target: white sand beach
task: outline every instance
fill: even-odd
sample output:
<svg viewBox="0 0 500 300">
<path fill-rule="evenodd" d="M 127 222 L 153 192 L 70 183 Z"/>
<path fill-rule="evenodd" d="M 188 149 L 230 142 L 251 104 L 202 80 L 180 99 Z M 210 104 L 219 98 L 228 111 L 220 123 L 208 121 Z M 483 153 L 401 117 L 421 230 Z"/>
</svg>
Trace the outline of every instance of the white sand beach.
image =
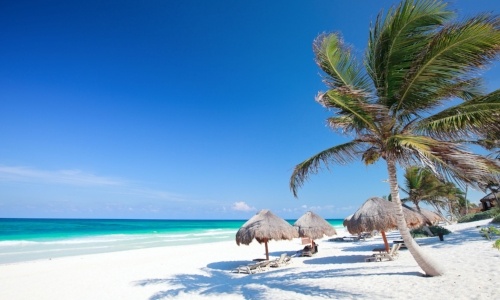
<svg viewBox="0 0 500 300">
<path fill-rule="evenodd" d="M 250 246 L 237 246 L 235 242 L 219 242 L 197 245 L 155 248 L 100 254 L 96 254 L 0 265 L 0 299 L 256 299 L 494 299 L 500 298 L 500 251 L 492 247 L 492 242 L 480 236 L 478 226 L 486 226 L 490 220 L 446 226 L 453 232 L 442 241 L 435 237 L 416 240 L 447 272 L 444 276 L 430 278 L 422 276 L 421 271 L 407 250 L 401 250 L 397 261 L 365 262 L 365 258 L 372 254 L 372 249 L 382 245 L 380 236 L 360 242 L 331 242 L 326 239 L 318 241 L 320 251 L 312 257 L 294 257 L 289 265 L 250 275 L 232 273 L 231 270 L 240 265 L 247 264 L 254 258 L 264 257 L 264 246 L 254 241 Z M 270 255 L 276 258 L 285 251 L 291 255 L 303 247 L 298 239 L 291 241 L 270 241 L 269 246 Z M 389 232 L 389 240 L 399 237 L 398 232 Z M 339 232 L 342 237 L 346 232 Z"/>
</svg>

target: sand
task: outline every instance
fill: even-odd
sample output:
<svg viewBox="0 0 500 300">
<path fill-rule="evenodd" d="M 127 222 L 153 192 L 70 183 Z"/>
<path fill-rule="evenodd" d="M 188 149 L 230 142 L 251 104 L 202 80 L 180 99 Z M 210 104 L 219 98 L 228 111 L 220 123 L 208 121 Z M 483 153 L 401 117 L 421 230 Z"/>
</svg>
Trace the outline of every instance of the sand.
<svg viewBox="0 0 500 300">
<path fill-rule="evenodd" d="M 327 238 L 318 241 L 320 251 L 312 257 L 294 257 L 289 265 L 250 275 L 234 273 L 230 271 L 240 265 L 247 264 L 254 258 L 264 258 L 264 246 L 254 242 L 248 246 L 237 246 L 235 242 L 220 242 L 186 246 L 154 248 L 35 261 L 0 265 L 0 299 L 219 299 L 426 299 L 498 299 L 500 295 L 500 251 L 492 247 L 492 242 L 480 236 L 478 226 L 487 226 L 490 220 L 446 226 L 453 232 L 442 241 L 435 237 L 416 239 L 424 251 L 435 259 L 446 271 L 445 275 L 438 277 L 422 277 L 423 273 L 407 250 L 401 250 L 397 261 L 365 262 L 365 258 L 373 254 L 372 249 L 383 245 L 380 236 L 357 242 L 330 242 Z M 291 255 L 303 247 L 298 239 L 291 241 L 269 242 L 270 255 L 274 258 L 285 252 Z M 395 231 L 388 234 L 390 240 L 398 239 L 399 234 Z M 340 231 L 338 236 L 349 235 Z"/>
</svg>

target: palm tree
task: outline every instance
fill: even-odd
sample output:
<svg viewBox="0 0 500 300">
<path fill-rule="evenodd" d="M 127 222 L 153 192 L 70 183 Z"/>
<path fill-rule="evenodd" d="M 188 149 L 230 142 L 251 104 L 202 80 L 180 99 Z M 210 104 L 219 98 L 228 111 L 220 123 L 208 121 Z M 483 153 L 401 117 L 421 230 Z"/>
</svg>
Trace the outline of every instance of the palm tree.
<svg viewBox="0 0 500 300">
<path fill-rule="evenodd" d="M 443 182 L 428 168 L 422 168 L 415 166 L 411 166 L 406 168 L 404 176 L 405 180 L 405 186 L 399 188 L 409 196 L 400 200 L 403 202 L 412 202 L 419 211 L 420 209 L 420 202 L 424 202 L 432 206 L 442 215 L 442 210 L 447 210 L 451 216 L 459 216 L 461 209 L 467 206 L 464 192 L 457 187 L 453 182 Z"/>
<path fill-rule="evenodd" d="M 435 208 L 440 204 L 444 208 L 448 210 L 452 220 L 459 217 L 459 216 L 463 215 L 463 210 L 467 207 L 473 207 L 466 198 L 464 194 L 461 189 L 460 189 L 454 184 L 450 182 L 445 182 L 439 189 L 440 199 L 443 201 L 439 202 L 439 199 L 431 204 L 435 204 Z"/>
<path fill-rule="evenodd" d="M 441 188 L 443 184 L 434 174 L 429 168 L 422 168 L 415 166 L 411 166 L 406 168 L 404 176 L 405 178 L 405 186 L 399 188 L 409 196 L 400 200 L 403 202 L 412 202 L 418 210 L 420 209 L 419 202 L 427 202 L 429 203 L 438 200 L 441 196 Z"/>
<path fill-rule="evenodd" d="M 335 114 L 326 120 L 331 128 L 354 139 L 349 142 L 331 147 L 309 158 L 296 166 L 290 180 L 290 187 L 295 196 L 309 175 L 317 172 L 322 165 L 344 164 L 359 158 L 366 164 L 372 164 L 382 159 L 387 164 L 388 176 L 392 201 L 398 204 L 395 213 L 402 238 L 416 261 L 428 277 L 443 274 L 438 265 L 422 251 L 412 238 L 404 220 L 396 175 L 397 164 L 402 166 L 419 165 L 427 166 L 445 179 L 455 179 L 459 182 L 475 186 L 479 183 L 488 181 L 491 174 L 500 171 L 500 167 L 492 160 L 470 152 L 456 141 L 460 138 L 483 134 L 487 128 L 499 128 L 498 116 L 495 112 L 500 108 L 500 89 L 486 95 L 482 90 L 481 78 L 476 76 L 479 69 L 493 61 L 500 51 L 500 19 L 490 15 L 481 15 L 462 21 L 454 21 L 454 14 L 444 2 L 432 0 L 413 1 L 405 0 L 385 14 L 379 14 L 370 31 L 369 42 L 363 65 L 357 61 L 338 33 L 320 35 L 314 40 L 313 47 L 317 64 L 325 74 L 324 81 L 329 90 L 318 94 L 316 100 L 327 109 L 333 110 Z M 459 104 L 437 111 L 446 100 L 461 99 Z"/>
</svg>

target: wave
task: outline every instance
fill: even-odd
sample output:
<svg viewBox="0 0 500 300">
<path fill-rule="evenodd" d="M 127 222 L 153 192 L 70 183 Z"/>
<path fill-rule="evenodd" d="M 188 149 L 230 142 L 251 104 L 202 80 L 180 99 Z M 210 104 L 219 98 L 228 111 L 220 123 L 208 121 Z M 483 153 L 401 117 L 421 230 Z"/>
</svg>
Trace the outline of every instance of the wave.
<svg viewBox="0 0 500 300">
<path fill-rule="evenodd" d="M 21 246 L 33 244 L 38 244 L 38 242 L 25 240 L 11 240 L 13 241 L 8 240 L 6 241 L 0 241 L 0 247 L 7 246 Z"/>
<path fill-rule="evenodd" d="M 0 252 L 0 257 L 3 256 L 21 256 L 35 254 L 47 254 L 57 252 L 64 252 L 68 251 L 68 249 L 58 248 L 52 248 L 54 249 L 33 250 L 18 251 L 12 252 Z M 105 249 L 109 249 L 109 246 L 94 246 L 92 247 L 87 247 L 83 248 L 71 249 L 69 250 L 88 250 Z"/>
<path fill-rule="evenodd" d="M 56 239 L 34 240 L 8 240 L 0 241 L 0 247 L 36 245 L 60 245 L 106 243 L 114 242 L 133 241 L 137 241 L 151 239 L 160 239 L 173 241 L 194 239 L 198 237 L 214 237 L 232 234 L 236 232 L 229 230 L 208 230 L 205 232 L 174 234 L 171 233 L 167 234 L 163 233 L 145 234 L 121 234 L 103 235 L 87 237 Z"/>
</svg>

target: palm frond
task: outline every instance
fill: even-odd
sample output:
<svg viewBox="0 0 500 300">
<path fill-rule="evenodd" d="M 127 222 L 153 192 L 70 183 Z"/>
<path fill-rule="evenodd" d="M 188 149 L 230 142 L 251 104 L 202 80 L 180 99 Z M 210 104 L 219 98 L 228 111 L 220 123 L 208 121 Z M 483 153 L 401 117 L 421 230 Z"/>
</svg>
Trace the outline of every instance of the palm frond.
<svg viewBox="0 0 500 300">
<path fill-rule="evenodd" d="M 500 136 L 500 89 L 491 93 L 460 104 L 449 108 L 420 121 L 415 127 L 415 130 L 420 133 L 442 139 L 455 139 L 472 134 L 483 136 Z"/>
<path fill-rule="evenodd" d="M 466 184 L 477 187 L 488 182 L 500 174 L 500 165 L 497 161 L 467 151 L 457 143 L 447 142 L 434 139 L 430 137 L 418 136 L 393 136 L 391 140 L 392 147 L 397 147 L 396 158 L 401 165 L 410 165 L 418 163 L 431 169 L 438 176 L 443 175 L 445 181 L 454 181 L 460 184 Z"/>
<path fill-rule="evenodd" d="M 425 114 L 431 114 L 435 112 L 435 109 L 443 105 L 444 100 L 456 100 L 456 98 L 462 99 L 464 101 L 469 101 L 477 97 L 480 97 L 484 95 L 484 88 L 482 78 L 472 78 L 458 81 L 454 84 L 444 85 L 437 90 L 433 98 L 429 98 L 424 107 L 417 108 L 409 106 L 399 112 L 397 118 L 401 123 L 405 123 L 416 118 L 419 118 Z"/>
<path fill-rule="evenodd" d="M 459 79 L 454 83 L 442 86 L 436 90 L 435 99 L 449 99 L 453 97 L 456 97 L 465 101 L 469 101 L 477 97 L 483 96 L 485 88 L 482 78 L 476 78 L 468 78 L 463 80 Z M 430 106 L 431 109 L 442 103 L 437 100 L 435 106 Z M 431 102 L 428 104 L 432 104 Z"/>
<path fill-rule="evenodd" d="M 333 33 L 331 34 L 324 34 L 317 37 L 313 44 L 313 48 L 317 65 L 326 73 L 324 80 L 325 84 L 332 89 L 342 88 L 346 93 L 351 89 L 353 93 L 357 91 L 369 92 L 371 88 L 370 83 L 363 69 L 352 53 L 351 49 L 345 45 L 339 33 Z"/>
<path fill-rule="evenodd" d="M 368 48 L 366 54 L 366 64 L 369 75 L 375 84 L 379 98 L 379 103 L 384 103 L 390 108 L 394 102 L 394 96 L 402 84 L 412 62 L 430 38 L 429 32 L 433 31 L 453 16 L 453 12 L 446 10 L 446 2 L 429 0 L 416 2 L 410 1 L 404 1 L 396 8 L 391 8 L 385 17 L 380 13 L 371 29 Z"/>
<path fill-rule="evenodd" d="M 443 99 L 442 90 L 455 91 L 451 87 L 468 80 L 470 76 L 497 57 L 500 52 L 500 40 L 499 21 L 497 17 L 486 15 L 481 15 L 463 22 L 449 25 L 442 28 L 438 33 L 434 34 L 428 45 L 412 65 L 411 69 L 406 75 L 404 84 L 401 88 L 397 105 L 394 110 L 417 111 L 421 109 L 427 109 Z M 462 94 L 462 89 L 457 89 L 457 93 Z M 455 96 L 454 93 L 447 96 Z"/>
<path fill-rule="evenodd" d="M 335 116 L 327 118 L 327 123 L 330 128 L 342 134 L 347 134 L 353 132 L 358 132 L 364 129 L 364 128 L 361 124 L 357 123 L 355 119 L 351 116 L 343 115 L 338 115 L 340 116 Z"/>
<path fill-rule="evenodd" d="M 362 128 L 375 132 L 378 132 L 377 122 L 387 121 L 388 111 L 386 107 L 378 104 L 374 104 L 363 101 L 365 98 L 359 98 L 355 95 L 345 93 L 340 89 L 332 89 L 325 93 L 319 93 L 315 100 L 324 106 L 324 107 L 337 110 L 338 115 L 348 117 L 342 119 L 343 121 L 352 120 L 352 125 L 348 127 L 355 130 L 359 133 Z M 335 126 L 342 124 L 336 122 L 330 123 Z M 347 128 L 344 123 L 344 128 Z"/>
<path fill-rule="evenodd" d="M 331 164 L 344 165 L 353 161 L 358 158 L 364 149 L 363 142 L 354 139 L 353 141 L 329 148 L 309 158 L 295 167 L 290 180 L 290 188 L 296 198 L 297 196 L 297 191 L 303 184 L 306 181 L 310 174 L 316 174 L 320 169 L 323 164 L 326 168 Z"/>
</svg>

